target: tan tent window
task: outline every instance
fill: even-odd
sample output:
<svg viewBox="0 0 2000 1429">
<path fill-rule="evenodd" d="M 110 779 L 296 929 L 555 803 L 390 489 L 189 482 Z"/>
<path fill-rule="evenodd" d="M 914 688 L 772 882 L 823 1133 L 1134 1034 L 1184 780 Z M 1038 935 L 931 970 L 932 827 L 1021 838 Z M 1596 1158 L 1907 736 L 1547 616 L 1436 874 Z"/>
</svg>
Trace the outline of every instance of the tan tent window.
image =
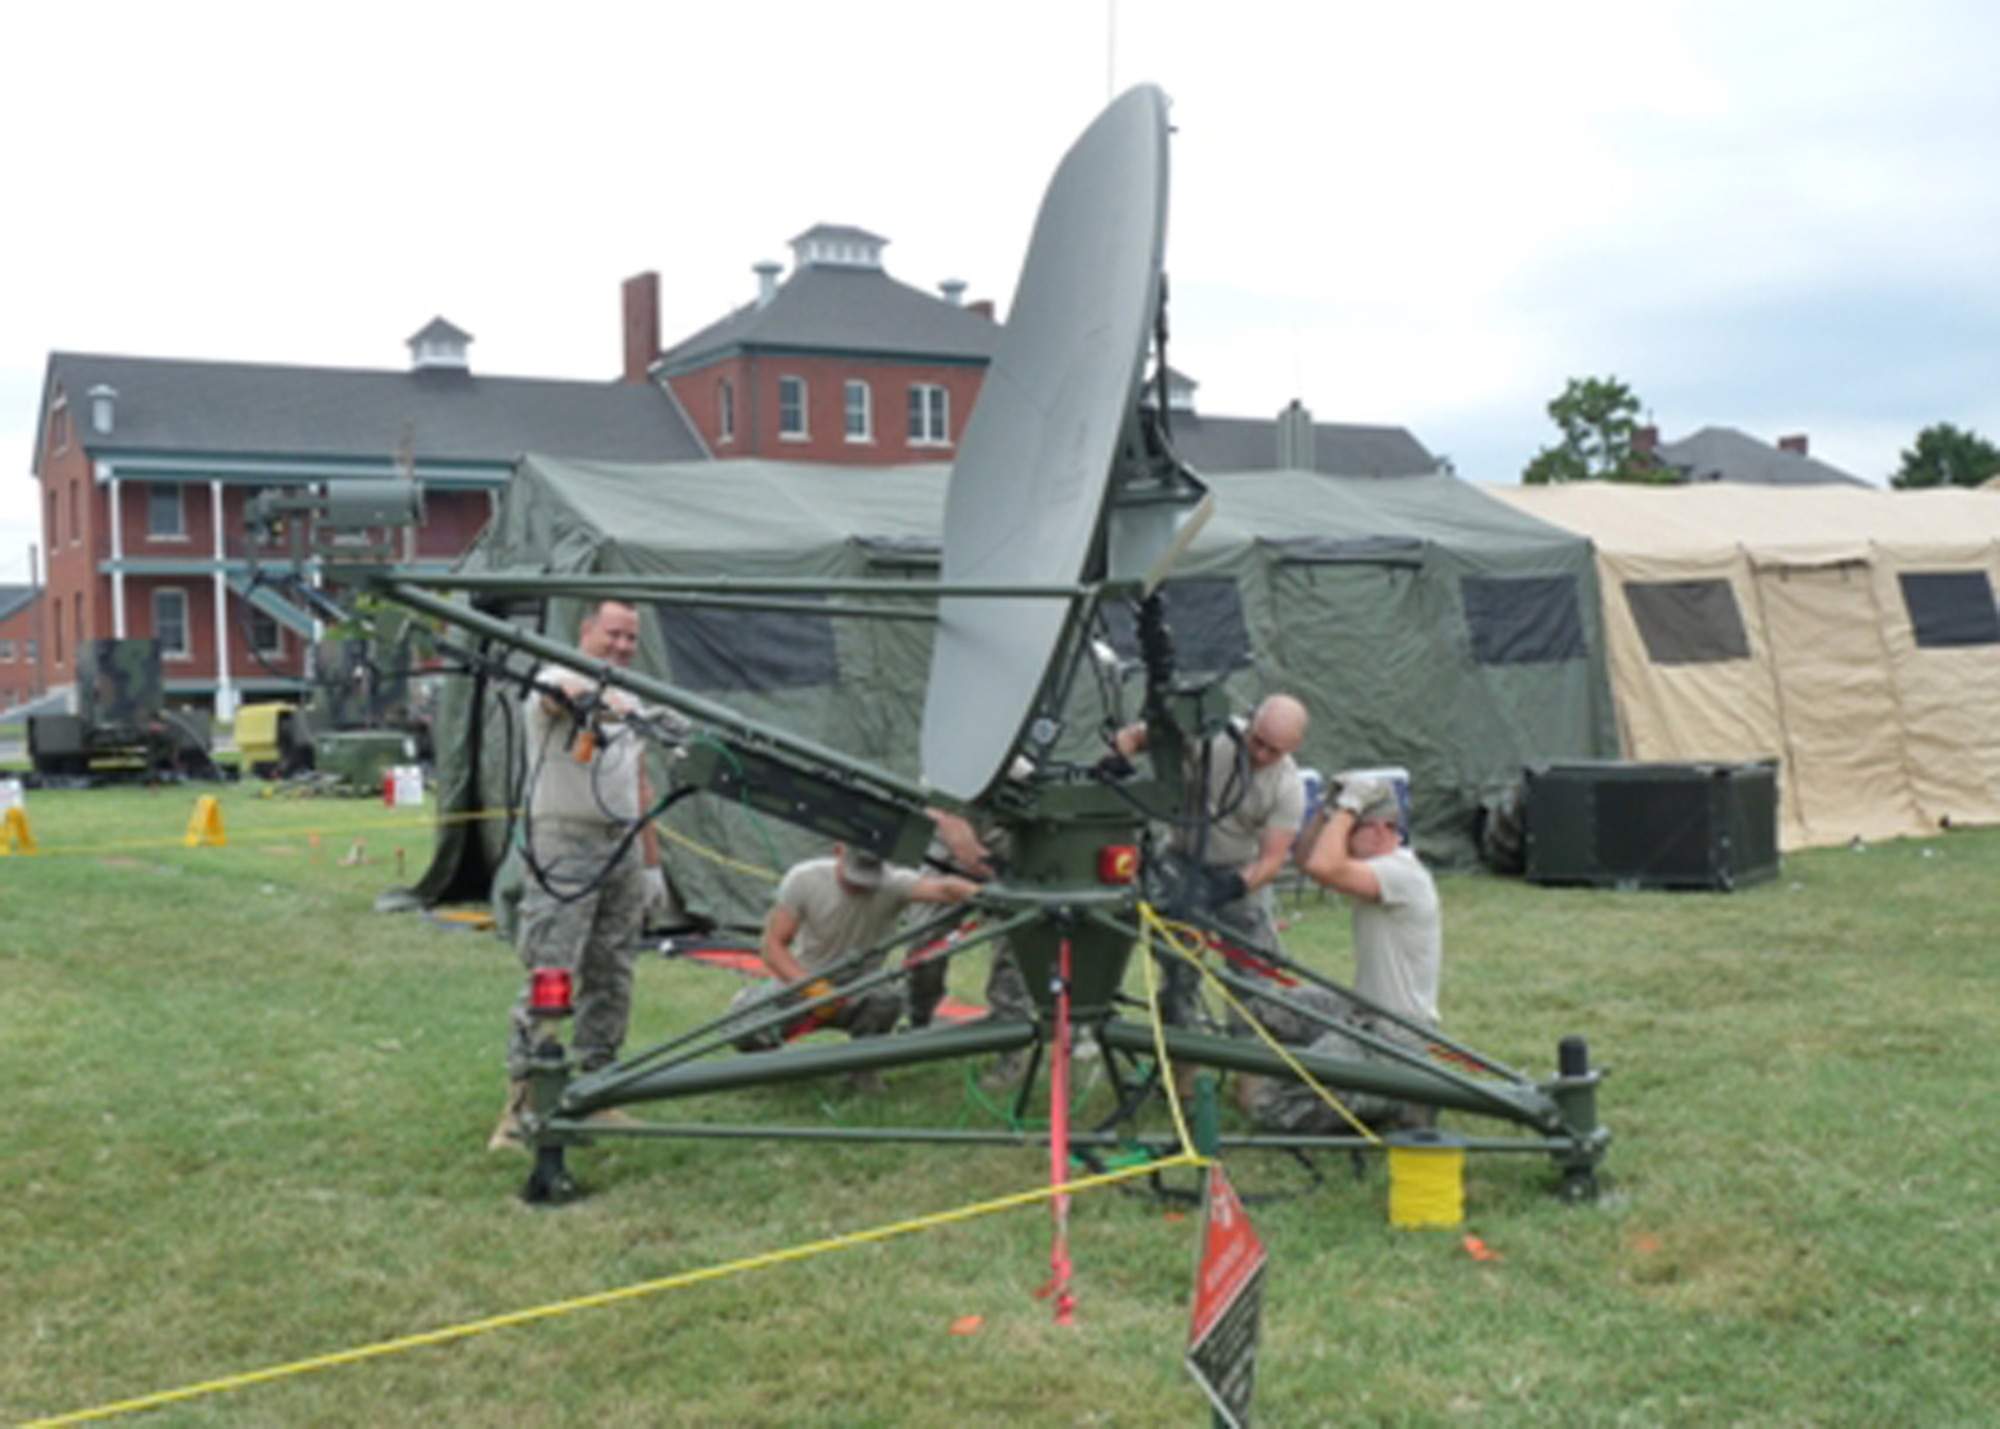
<svg viewBox="0 0 2000 1429">
<path fill-rule="evenodd" d="M 1750 658 L 1747 634 L 1733 590 L 1727 580 L 1628 582 L 1623 587 L 1625 598 L 1650 660 L 1659 665 L 1703 664 Z"/>
<path fill-rule="evenodd" d="M 2000 615 L 1987 573 L 1981 570 L 1899 574 L 1902 592 L 1919 648 L 1942 648 L 2000 643 Z"/>
</svg>

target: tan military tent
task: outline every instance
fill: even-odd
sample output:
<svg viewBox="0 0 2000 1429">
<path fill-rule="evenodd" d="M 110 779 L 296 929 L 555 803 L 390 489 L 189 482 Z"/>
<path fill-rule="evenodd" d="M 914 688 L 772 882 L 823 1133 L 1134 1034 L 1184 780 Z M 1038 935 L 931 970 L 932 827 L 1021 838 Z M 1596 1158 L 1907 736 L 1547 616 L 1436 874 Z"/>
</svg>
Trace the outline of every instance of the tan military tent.
<svg viewBox="0 0 2000 1429">
<path fill-rule="evenodd" d="M 1641 761 L 1776 759 L 1780 761 L 1781 841 L 1788 848 L 1929 833 L 1950 822 L 2000 823 L 2000 613 L 1993 594 L 2000 575 L 2000 502 L 1979 491 L 1952 489 L 1899 492 L 1830 487 L 1776 488 L 1722 484 L 1659 488 L 1588 483 L 1555 488 L 1493 488 L 1515 507 L 1593 540 L 1599 569 L 1607 647 L 1623 755 Z"/>
</svg>

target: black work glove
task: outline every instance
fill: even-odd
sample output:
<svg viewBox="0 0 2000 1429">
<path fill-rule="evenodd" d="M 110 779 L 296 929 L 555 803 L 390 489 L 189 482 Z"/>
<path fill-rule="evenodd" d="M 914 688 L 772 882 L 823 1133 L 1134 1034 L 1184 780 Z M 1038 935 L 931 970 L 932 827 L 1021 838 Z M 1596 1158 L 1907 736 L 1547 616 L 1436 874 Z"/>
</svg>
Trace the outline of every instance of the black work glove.
<svg viewBox="0 0 2000 1429">
<path fill-rule="evenodd" d="M 1233 869 L 1209 868 L 1206 873 L 1208 899 L 1211 907 L 1220 907 L 1237 901 L 1247 896 L 1248 889 L 1241 872 Z"/>
</svg>

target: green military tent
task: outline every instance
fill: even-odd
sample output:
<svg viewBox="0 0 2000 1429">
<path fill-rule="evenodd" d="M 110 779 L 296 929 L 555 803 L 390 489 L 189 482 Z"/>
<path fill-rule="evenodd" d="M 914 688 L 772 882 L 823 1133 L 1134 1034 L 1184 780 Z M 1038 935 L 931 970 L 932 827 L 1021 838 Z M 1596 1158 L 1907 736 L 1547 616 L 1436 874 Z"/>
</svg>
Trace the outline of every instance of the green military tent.
<svg viewBox="0 0 2000 1429">
<path fill-rule="evenodd" d="M 1410 770 L 1416 839 L 1428 858 L 1469 862 L 1483 811 L 1505 799 L 1527 762 L 1614 756 L 1616 738 L 1600 640 L 1596 578 L 1588 544 L 1447 475 L 1384 479 L 1285 471 L 1215 477 L 1216 511 L 1166 588 L 1183 673 L 1219 676 L 1241 709 L 1273 689 L 1301 694 L 1314 716 L 1301 761 L 1324 771 L 1398 764 Z M 761 462 L 634 466 L 524 458 L 490 527 L 466 560 L 467 570 L 934 580 L 947 468 L 855 469 Z M 928 625 L 791 613 L 725 612 L 661 604 L 645 620 L 640 664 L 682 687 L 827 745 L 914 774 L 930 645 Z M 463 680 L 441 713 L 439 794 L 449 820 L 421 891 L 428 900 L 481 896 L 504 847 L 506 809 L 522 758 L 504 700 Z M 668 815 L 673 876 L 691 907 L 734 923 L 759 917 L 773 873 L 815 849 L 806 836 L 705 796 L 680 803 Z M 1094 759 L 1106 706 L 1101 684 L 1080 679 L 1059 753 Z M 546 615 L 549 633 L 570 634 L 581 608 L 558 600 Z M 1106 632 L 1112 651 L 1131 656 L 1130 619 L 1116 612 Z M 1139 698 L 1129 658 L 1122 669 L 1128 709 Z"/>
</svg>

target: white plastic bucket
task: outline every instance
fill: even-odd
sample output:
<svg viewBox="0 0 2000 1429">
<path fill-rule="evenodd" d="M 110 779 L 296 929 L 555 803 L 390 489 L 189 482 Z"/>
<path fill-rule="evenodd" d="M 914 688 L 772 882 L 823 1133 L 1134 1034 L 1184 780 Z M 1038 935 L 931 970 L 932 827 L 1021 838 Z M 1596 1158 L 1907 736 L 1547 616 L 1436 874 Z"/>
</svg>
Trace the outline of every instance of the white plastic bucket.
<svg viewBox="0 0 2000 1429">
<path fill-rule="evenodd" d="M 415 765 L 398 765 L 390 767 L 385 776 L 385 803 L 392 807 L 409 807 L 422 805 L 424 797 L 422 767 Z"/>
</svg>

